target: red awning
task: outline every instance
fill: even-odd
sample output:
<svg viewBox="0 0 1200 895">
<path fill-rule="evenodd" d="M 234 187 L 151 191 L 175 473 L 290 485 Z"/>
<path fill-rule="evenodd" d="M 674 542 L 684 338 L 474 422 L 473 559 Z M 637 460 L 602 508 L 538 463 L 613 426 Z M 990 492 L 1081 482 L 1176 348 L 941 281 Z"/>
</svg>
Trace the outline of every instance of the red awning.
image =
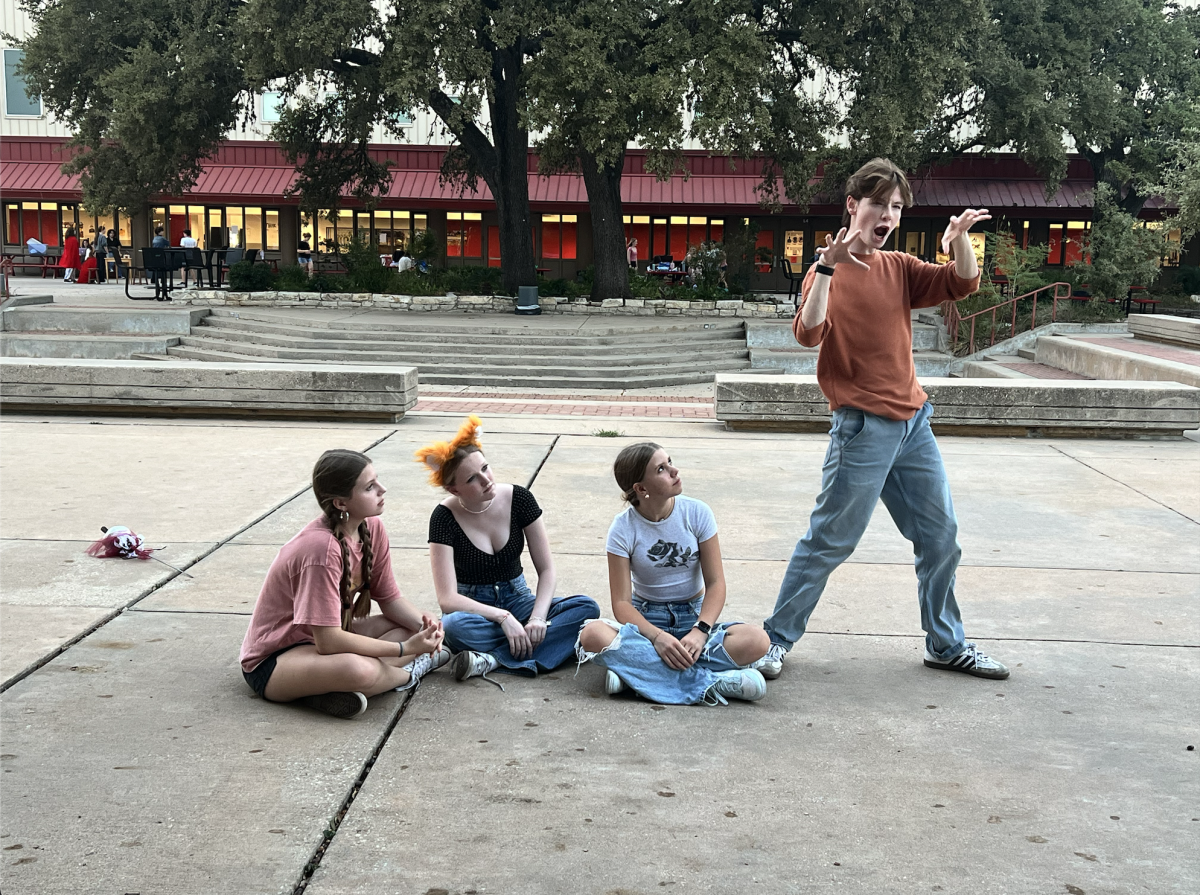
<svg viewBox="0 0 1200 895">
<path fill-rule="evenodd" d="M 923 208 L 945 208 L 952 209 L 973 208 L 1090 209 L 1092 205 L 1091 184 L 1083 181 L 1065 181 L 1053 197 L 1046 199 L 1044 180 L 947 179 L 930 178 L 913 182 L 914 204 Z"/>
<path fill-rule="evenodd" d="M 62 175 L 60 162 L 48 163 L 44 162 L 2 161 L 0 165 L 0 186 L 6 195 L 32 199 L 77 199 L 80 194 L 79 177 Z"/>
</svg>

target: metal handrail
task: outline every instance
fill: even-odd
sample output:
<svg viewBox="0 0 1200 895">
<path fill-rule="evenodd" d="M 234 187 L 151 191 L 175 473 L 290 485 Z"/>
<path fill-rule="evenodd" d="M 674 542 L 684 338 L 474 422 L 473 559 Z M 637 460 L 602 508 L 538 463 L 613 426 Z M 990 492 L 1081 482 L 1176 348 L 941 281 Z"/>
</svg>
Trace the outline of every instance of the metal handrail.
<svg viewBox="0 0 1200 895">
<path fill-rule="evenodd" d="M 991 315 L 991 337 L 987 347 L 995 346 L 997 331 L 996 324 L 997 314 L 1007 307 L 1011 307 L 1010 331 L 1004 338 L 1011 338 L 1017 334 L 1018 302 L 1032 298 L 1032 310 L 1029 330 L 1036 328 L 1038 294 L 1053 290 L 1053 294 L 1042 298 L 1050 298 L 1052 302 L 1050 322 L 1055 322 L 1058 300 L 1070 299 L 1072 287 L 1069 283 L 1056 282 L 1019 296 L 1009 299 L 994 306 L 965 316 L 959 315 L 956 302 L 945 302 L 942 306 L 943 315 L 951 344 L 957 343 L 959 330 L 970 320 L 969 353 L 975 353 L 975 331 L 977 319 L 984 315 Z"/>
</svg>

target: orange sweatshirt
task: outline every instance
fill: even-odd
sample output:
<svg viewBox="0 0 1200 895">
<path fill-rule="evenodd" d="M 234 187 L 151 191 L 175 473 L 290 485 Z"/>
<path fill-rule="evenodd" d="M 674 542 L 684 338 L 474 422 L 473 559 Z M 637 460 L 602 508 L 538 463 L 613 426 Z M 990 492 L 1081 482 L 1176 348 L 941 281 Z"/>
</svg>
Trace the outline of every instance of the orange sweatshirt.
<svg viewBox="0 0 1200 895">
<path fill-rule="evenodd" d="M 882 251 L 867 255 L 856 255 L 870 270 L 839 264 L 830 285 L 826 319 L 816 327 L 804 329 L 799 308 L 792 324 L 796 339 L 806 347 L 820 346 L 817 370 L 818 382 L 833 411 L 845 405 L 895 420 L 909 420 L 928 398 L 916 379 L 912 353 L 911 309 L 936 306 L 945 301 L 959 301 L 978 289 L 980 277 L 968 280 L 957 275 L 952 261 L 942 265 L 929 264 L 903 252 Z M 801 309 L 816 277 L 815 266 L 807 273 L 802 288 Z"/>
</svg>

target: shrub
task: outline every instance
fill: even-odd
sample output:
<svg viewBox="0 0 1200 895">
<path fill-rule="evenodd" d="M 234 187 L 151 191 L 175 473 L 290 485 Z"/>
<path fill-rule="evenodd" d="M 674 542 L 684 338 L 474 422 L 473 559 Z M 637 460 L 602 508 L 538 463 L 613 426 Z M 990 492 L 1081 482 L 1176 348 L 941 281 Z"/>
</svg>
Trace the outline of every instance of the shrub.
<svg viewBox="0 0 1200 895">
<path fill-rule="evenodd" d="M 275 288 L 281 291 L 292 292 L 309 291 L 311 287 L 309 278 L 305 269 L 298 265 L 288 265 L 280 268 L 278 276 L 275 282 Z"/>
<path fill-rule="evenodd" d="M 384 293 L 393 292 L 395 288 L 396 271 L 382 264 L 378 247 L 371 242 L 369 235 L 360 233 L 346 244 L 341 257 L 347 269 L 348 277 L 352 291 L 363 293 Z"/>
<path fill-rule="evenodd" d="M 1200 294 L 1200 266 L 1185 265 L 1181 265 L 1178 270 L 1178 283 L 1183 292 L 1188 295 L 1193 295 Z"/>
<path fill-rule="evenodd" d="M 276 276 L 273 270 L 266 264 L 241 261 L 230 266 L 228 279 L 230 291 L 239 292 L 249 292 L 266 291 L 275 288 L 275 282 Z"/>
</svg>

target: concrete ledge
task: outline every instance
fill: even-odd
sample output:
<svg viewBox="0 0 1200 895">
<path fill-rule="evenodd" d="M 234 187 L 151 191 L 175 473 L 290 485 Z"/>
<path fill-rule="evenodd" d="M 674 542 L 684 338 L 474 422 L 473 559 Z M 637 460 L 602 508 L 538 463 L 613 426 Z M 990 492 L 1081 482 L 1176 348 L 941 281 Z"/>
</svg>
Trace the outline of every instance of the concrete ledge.
<svg viewBox="0 0 1200 895">
<path fill-rule="evenodd" d="M 1200 426 L 1200 389 L 1177 383 L 1067 380 L 931 379 L 921 382 L 936 407 L 933 428 L 938 433 L 968 435 L 1020 435 L 1101 437 L 1176 436 Z M 827 431 L 830 413 L 815 376 L 720 374 L 715 377 L 714 400 L 716 416 L 730 429 L 801 431 Z"/>
<path fill-rule="evenodd" d="M 136 354 L 165 355 L 168 348 L 179 344 L 181 336 L 158 336 L 94 334 L 10 332 L 0 334 L 0 356 L 9 357 L 42 358 L 120 359 L 130 359 Z"/>
<path fill-rule="evenodd" d="M 1193 365 L 1088 342 L 1057 336 L 1039 338 L 1034 361 L 1099 380 L 1131 380 L 1173 382 L 1200 387 L 1200 366 Z"/>
<path fill-rule="evenodd" d="M 6 308 L 3 314 L 3 330 L 7 332 L 44 333 L 91 333 L 137 335 L 187 335 L 193 326 L 210 313 L 209 309 L 195 308 L 74 307 L 49 305 Z"/>
<path fill-rule="evenodd" d="M 1129 331 L 1139 338 L 1158 342 L 1162 342 L 1200 349 L 1200 319 L 1196 319 L 1171 315 L 1129 314 L 1127 321 Z"/>
<path fill-rule="evenodd" d="M 117 413 L 399 420 L 417 401 L 417 367 L 377 365 L 219 363 L 178 361 L 156 362 L 112 360 L 0 358 L 0 403 L 6 411 Z"/>
<path fill-rule="evenodd" d="M 53 295 L 11 295 L 0 300 L 0 312 L 15 307 L 53 304 L 54 300 Z M 2 316 L 0 316 L 0 331 L 3 330 Z"/>
</svg>

